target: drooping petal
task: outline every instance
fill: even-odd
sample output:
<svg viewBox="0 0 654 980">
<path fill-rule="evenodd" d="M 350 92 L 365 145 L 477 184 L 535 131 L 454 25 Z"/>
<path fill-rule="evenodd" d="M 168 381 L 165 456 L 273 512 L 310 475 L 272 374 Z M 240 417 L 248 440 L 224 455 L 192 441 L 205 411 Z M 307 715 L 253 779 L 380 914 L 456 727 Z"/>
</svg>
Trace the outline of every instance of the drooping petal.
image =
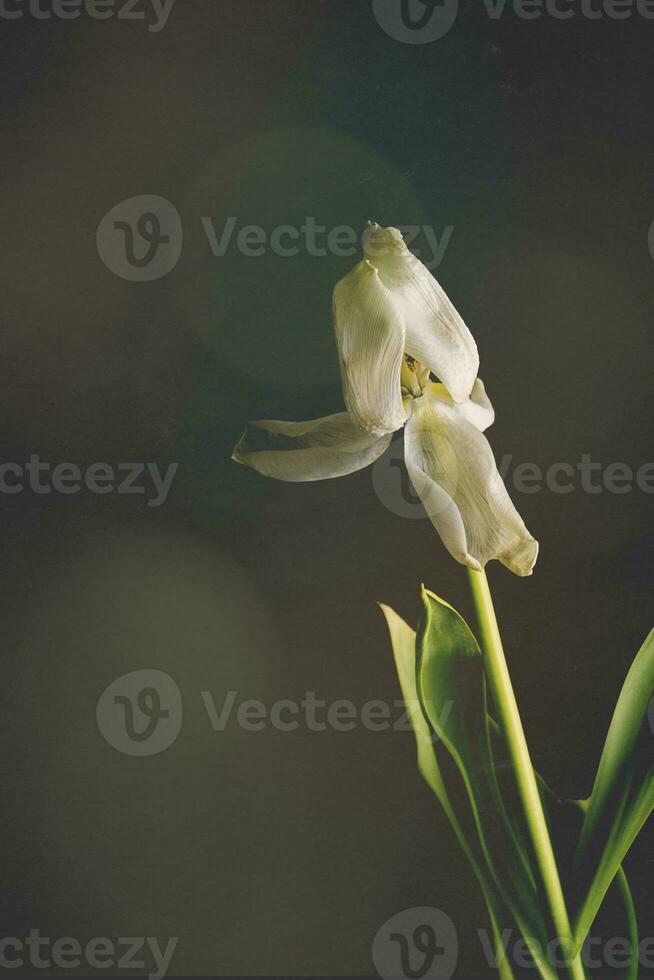
<svg viewBox="0 0 654 980">
<path fill-rule="evenodd" d="M 407 248 L 400 231 L 394 228 L 383 229 L 373 223 L 364 238 L 364 253 L 369 262 L 378 269 L 382 283 L 388 289 L 397 310 L 404 318 L 406 325 L 405 351 L 426 366 L 444 383 L 455 402 L 463 402 L 470 396 L 479 366 L 479 357 L 475 342 L 468 328 L 443 289 L 425 266 Z"/>
<path fill-rule="evenodd" d="M 391 433 L 378 438 L 360 429 L 347 413 L 339 413 L 324 418 L 305 422 L 293 422 L 262 420 L 250 423 L 234 450 L 233 459 L 256 470 L 266 476 L 289 482 L 313 481 L 342 476 L 364 468 L 381 456 L 390 443 Z"/>
<path fill-rule="evenodd" d="M 495 412 L 486 392 L 482 379 L 476 378 L 469 400 L 456 405 L 459 413 L 482 432 L 492 425 L 495 419 Z M 451 405 L 455 405 L 444 384 L 432 384 L 430 390 L 434 396 Z"/>
<path fill-rule="evenodd" d="M 406 417 L 401 394 L 400 375 L 404 352 L 405 326 L 403 319 L 397 312 L 375 268 L 368 261 L 363 261 L 335 286 L 333 298 L 334 322 L 340 360 L 344 397 L 348 410 L 364 430 L 378 435 L 395 431 L 404 424 Z"/>
<path fill-rule="evenodd" d="M 492 559 L 498 559 L 517 575 L 530 575 L 538 555 L 538 544 L 532 537 L 510 499 L 496 466 L 490 445 L 479 429 L 466 419 L 458 408 L 429 393 L 413 402 L 413 409 L 405 429 L 405 460 L 410 477 L 432 522 L 450 553 L 460 562 L 478 570 Z"/>
</svg>

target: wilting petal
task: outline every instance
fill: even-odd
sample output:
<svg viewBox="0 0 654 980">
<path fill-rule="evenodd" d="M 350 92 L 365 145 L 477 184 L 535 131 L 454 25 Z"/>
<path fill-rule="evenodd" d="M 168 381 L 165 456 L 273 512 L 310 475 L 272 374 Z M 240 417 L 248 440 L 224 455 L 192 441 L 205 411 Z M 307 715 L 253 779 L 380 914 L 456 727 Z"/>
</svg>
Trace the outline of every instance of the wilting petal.
<svg viewBox="0 0 654 980">
<path fill-rule="evenodd" d="M 538 544 L 528 531 L 510 499 L 497 469 L 490 445 L 478 429 L 463 417 L 459 409 L 430 394 L 413 402 L 413 410 L 405 429 L 405 459 L 410 478 L 445 546 L 457 560 L 478 570 L 492 559 L 498 559 L 512 571 L 522 576 L 531 574 L 538 552 Z"/>
<path fill-rule="evenodd" d="M 266 476 L 290 482 L 314 481 L 346 475 L 361 469 L 373 462 L 385 451 L 391 441 L 391 433 L 379 438 L 361 430 L 347 413 L 339 413 L 320 419 L 304 422 L 293 422 L 262 420 L 250 423 L 234 451 L 232 458 L 236 461 L 251 467 Z"/>
<path fill-rule="evenodd" d="M 456 404 L 457 412 L 482 432 L 492 425 L 495 419 L 495 412 L 486 392 L 484 385 L 480 378 L 476 378 L 469 400 Z M 432 395 L 450 405 L 455 404 L 444 385 L 440 384 L 432 384 L 430 388 Z"/>
<path fill-rule="evenodd" d="M 408 250 L 399 230 L 394 228 L 382 229 L 372 224 L 364 241 L 364 254 L 379 272 L 382 284 L 388 289 L 397 310 L 406 322 L 405 351 L 428 367 L 445 385 L 455 402 L 464 402 L 471 393 L 479 365 L 479 358 L 475 342 L 468 328 L 442 288 L 426 267 Z"/>
<path fill-rule="evenodd" d="M 375 268 L 368 261 L 363 261 L 335 286 L 333 298 L 334 320 L 340 359 L 344 398 L 349 412 L 366 431 L 379 435 L 397 430 L 404 424 L 406 417 L 401 395 L 400 375 L 404 352 L 405 326 L 403 319 L 397 312 Z"/>
</svg>

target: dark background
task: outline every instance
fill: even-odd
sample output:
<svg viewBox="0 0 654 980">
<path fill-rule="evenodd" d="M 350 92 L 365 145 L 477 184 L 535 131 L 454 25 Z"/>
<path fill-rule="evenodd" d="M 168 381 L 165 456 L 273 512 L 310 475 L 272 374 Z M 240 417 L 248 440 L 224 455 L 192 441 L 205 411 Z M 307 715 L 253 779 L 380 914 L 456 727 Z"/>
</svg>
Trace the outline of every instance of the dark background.
<svg viewBox="0 0 654 980">
<path fill-rule="evenodd" d="M 410 734 L 354 732 L 212 731 L 199 692 L 211 691 L 219 707 L 227 691 L 273 704 L 279 697 L 393 701 L 398 691 L 378 599 L 415 621 L 421 580 L 471 617 L 465 572 L 449 558 L 429 524 L 392 514 L 373 491 L 370 470 L 330 483 L 291 486 L 268 481 L 228 460 L 246 418 L 309 418 L 341 409 L 342 402 L 330 323 L 330 291 L 355 258 L 211 255 L 200 221 L 300 225 L 307 215 L 326 225 L 424 224 L 455 229 L 438 276 L 468 322 L 480 347 L 482 371 L 499 417 L 489 435 L 496 453 L 539 464 L 624 461 L 636 468 L 653 458 L 651 413 L 654 265 L 647 241 L 654 214 L 654 20 L 521 20 L 509 10 L 497 23 L 467 4 L 449 34 L 433 44 L 406 45 L 383 33 L 367 0 L 178 0 L 164 31 L 151 34 L 140 21 L 1 20 L 3 352 L 0 374 L 1 461 L 141 461 L 180 463 L 167 503 L 155 510 L 140 496 L 0 495 L 2 538 L 2 935 L 180 937 L 174 974 L 371 974 L 371 940 L 384 921 L 402 909 L 431 904 L 447 912 L 459 931 L 459 975 L 488 974 L 475 932 L 486 924 L 482 900 L 445 822 L 416 773 Z M 652 496 L 642 492 L 587 494 L 577 483 L 573 493 L 511 494 L 542 549 L 534 578 L 519 581 L 498 565 L 490 570 L 511 668 L 535 762 L 562 796 L 587 796 L 612 707 L 629 663 L 652 624 Z M 96 700 L 111 681 L 128 671 L 152 667 L 171 673 L 183 693 L 185 717 L 181 736 L 165 753 L 142 759 L 121 755 L 104 741 L 95 723 Z M 184 252 L 175 270 L 155 283 L 127 282 L 102 265 L 94 243 L 98 222 L 117 202 L 141 194 L 163 195 L 176 205 L 184 221 Z M 644 936 L 654 934 L 652 834 L 637 843 L 629 863 Z"/>
</svg>

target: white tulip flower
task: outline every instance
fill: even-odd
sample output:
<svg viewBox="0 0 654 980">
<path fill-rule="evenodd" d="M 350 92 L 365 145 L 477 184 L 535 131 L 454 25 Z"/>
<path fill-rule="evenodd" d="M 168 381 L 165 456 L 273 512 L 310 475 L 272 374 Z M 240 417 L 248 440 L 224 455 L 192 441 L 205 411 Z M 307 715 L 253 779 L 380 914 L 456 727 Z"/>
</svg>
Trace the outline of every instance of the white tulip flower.
<svg viewBox="0 0 654 980">
<path fill-rule="evenodd" d="M 364 242 L 365 259 L 334 288 L 334 318 L 347 412 L 308 422 L 257 421 L 250 424 L 235 449 L 233 458 L 265 475 L 287 481 L 313 481 L 350 474 L 374 462 L 389 446 L 393 433 L 404 426 L 405 462 L 411 481 L 446 548 L 459 562 L 479 571 L 490 559 L 498 559 L 517 575 L 531 575 L 539 549 L 509 497 L 483 432 L 494 420 L 494 412 L 478 374 L 478 353 L 470 332 L 440 286 L 418 259 L 409 252 L 398 229 L 370 225 Z M 442 383 L 430 380 L 433 373 Z"/>
<path fill-rule="evenodd" d="M 444 291 L 429 271 L 407 248 L 400 231 L 394 228 L 381 229 L 376 223 L 370 223 L 364 236 L 364 260 L 335 286 L 333 302 L 336 337 L 339 349 L 345 401 L 349 412 L 365 430 L 380 434 L 397 429 L 406 419 L 397 382 L 405 353 L 439 378 L 456 403 L 466 402 L 470 395 L 479 369 L 479 358 L 474 338 Z"/>
</svg>

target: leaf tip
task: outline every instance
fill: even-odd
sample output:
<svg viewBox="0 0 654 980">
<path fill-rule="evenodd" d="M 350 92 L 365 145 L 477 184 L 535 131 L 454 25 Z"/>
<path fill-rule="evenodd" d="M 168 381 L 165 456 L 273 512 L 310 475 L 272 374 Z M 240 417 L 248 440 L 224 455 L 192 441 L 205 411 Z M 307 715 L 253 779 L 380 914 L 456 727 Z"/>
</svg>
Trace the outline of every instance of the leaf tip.
<svg viewBox="0 0 654 980">
<path fill-rule="evenodd" d="M 428 589 L 422 584 L 422 593 L 421 593 L 423 601 L 427 605 L 427 600 L 432 600 L 439 605 L 444 607 L 458 614 L 458 613 L 451 604 L 439 596 L 434 592 Z"/>
</svg>

